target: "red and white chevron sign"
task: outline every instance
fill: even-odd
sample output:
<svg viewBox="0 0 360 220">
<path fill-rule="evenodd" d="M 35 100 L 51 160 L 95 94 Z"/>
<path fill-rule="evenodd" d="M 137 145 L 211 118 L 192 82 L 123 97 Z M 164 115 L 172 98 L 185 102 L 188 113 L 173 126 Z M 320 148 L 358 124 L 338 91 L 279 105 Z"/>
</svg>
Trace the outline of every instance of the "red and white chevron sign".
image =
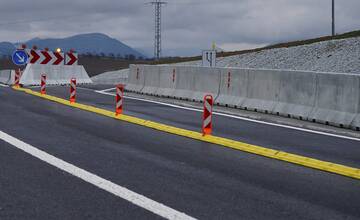
<svg viewBox="0 0 360 220">
<path fill-rule="evenodd" d="M 42 51 L 36 50 L 30 49 L 32 50 L 28 50 L 27 52 L 29 56 L 29 63 L 31 64 L 35 64 L 54 65 L 64 65 L 64 53 L 55 52 L 44 50 Z"/>
<path fill-rule="evenodd" d="M 71 51 L 67 53 L 66 54 L 65 61 L 65 65 L 77 65 L 78 63 L 78 57 L 77 53 L 75 53 Z"/>
</svg>

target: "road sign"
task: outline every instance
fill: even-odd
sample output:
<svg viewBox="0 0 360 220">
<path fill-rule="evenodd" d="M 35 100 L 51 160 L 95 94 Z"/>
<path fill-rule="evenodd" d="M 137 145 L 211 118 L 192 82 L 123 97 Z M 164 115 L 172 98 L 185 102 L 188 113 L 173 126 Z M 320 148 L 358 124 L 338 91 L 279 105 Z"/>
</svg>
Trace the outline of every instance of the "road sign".
<svg viewBox="0 0 360 220">
<path fill-rule="evenodd" d="M 78 57 L 77 53 L 75 53 L 71 51 L 67 53 L 66 54 L 65 61 L 65 65 L 77 65 L 78 63 Z"/>
<path fill-rule="evenodd" d="M 215 67 L 216 65 L 216 50 L 204 50 L 202 53 L 202 66 L 209 67 Z"/>
<path fill-rule="evenodd" d="M 64 53 L 59 52 L 55 52 L 43 50 L 43 51 L 31 49 L 32 50 L 27 50 L 27 52 L 29 55 L 29 63 L 32 64 L 54 65 L 64 65 L 64 57 L 65 59 Z"/>
<path fill-rule="evenodd" d="M 27 64 L 28 60 L 28 56 L 26 52 L 24 51 L 26 50 L 17 50 L 13 53 L 12 58 L 12 60 L 15 65 L 23 65 Z"/>
</svg>

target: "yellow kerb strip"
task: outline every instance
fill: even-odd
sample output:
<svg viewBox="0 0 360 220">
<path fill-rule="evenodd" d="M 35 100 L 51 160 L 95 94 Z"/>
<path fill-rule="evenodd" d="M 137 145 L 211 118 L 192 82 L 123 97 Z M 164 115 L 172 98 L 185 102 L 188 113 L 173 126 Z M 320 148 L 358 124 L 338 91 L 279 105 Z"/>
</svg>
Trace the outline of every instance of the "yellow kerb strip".
<svg viewBox="0 0 360 220">
<path fill-rule="evenodd" d="M 202 133 L 179 128 L 134 117 L 125 115 L 120 115 L 116 116 L 115 112 L 113 112 L 95 107 L 78 103 L 69 103 L 71 101 L 48 95 L 42 95 L 41 93 L 33 91 L 29 89 L 12 87 L 16 90 L 20 91 L 49 100 L 68 106 L 91 112 L 119 120 L 165 132 L 201 141 L 219 145 L 230 148 L 266 157 L 288 162 L 304 166 L 349 177 L 356 179 L 360 179 L 360 169 L 334 163 L 319 160 L 294 154 L 244 143 L 225 138 L 214 136 L 203 136 Z"/>
</svg>

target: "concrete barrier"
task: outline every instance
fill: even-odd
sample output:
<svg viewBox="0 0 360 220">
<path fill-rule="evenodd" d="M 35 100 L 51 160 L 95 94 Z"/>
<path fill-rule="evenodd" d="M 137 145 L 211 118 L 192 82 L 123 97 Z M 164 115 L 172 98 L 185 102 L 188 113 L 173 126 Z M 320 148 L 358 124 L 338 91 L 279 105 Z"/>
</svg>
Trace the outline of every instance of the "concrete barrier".
<svg viewBox="0 0 360 220">
<path fill-rule="evenodd" d="M 178 66 L 177 70 L 175 90 L 171 96 L 182 99 L 196 101 L 202 101 L 205 94 L 211 94 L 215 100 L 219 94 L 219 90 L 220 82 L 221 78 L 220 69 L 216 68 L 204 67 L 194 67 Z"/>
<path fill-rule="evenodd" d="M 131 87 L 133 91 L 141 92 L 146 94 L 177 98 L 194 101 L 202 101 L 205 94 L 212 94 L 217 104 L 243 108 L 249 110 L 275 114 L 349 128 L 359 129 L 360 125 L 360 75 L 352 74 L 339 74 L 281 70 L 264 70 L 229 68 L 216 68 L 189 66 L 162 66 L 132 65 L 130 69 L 129 82 L 127 90 Z"/>
<path fill-rule="evenodd" d="M 50 65 L 32 64 L 28 64 L 25 69 L 20 79 L 20 84 L 27 85 L 40 85 L 40 78 L 41 74 L 46 74 L 47 78 L 47 85 L 63 85 L 70 84 L 70 78 L 76 78 L 78 84 L 91 84 L 92 82 L 83 66 L 79 65 L 68 66 L 64 65 Z"/>
<path fill-rule="evenodd" d="M 315 105 L 316 91 L 316 77 L 317 73 L 312 72 L 291 71 L 285 70 L 281 71 L 280 78 L 280 90 L 278 101 L 278 103 L 275 107 L 272 113 L 283 116 L 297 118 L 303 120 L 307 120 Z"/>
<path fill-rule="evenodd" d="M 159 71 L 159 83 L 160 87 L 158 89 L 155 94 L 159 96 L 166 97 L 174 97 L 173 94 L 174 94 L 177 78 L 178 68 L 175 66 L 162 66 Z"/>
<path fill-rule="evenodd" d="M 156 91 L 160 88 L 160 66 L 152 65 L 144 65 L 143 68 L 144 81 L 144 85 L 140 92 L 140 93 L 150 95 L 156 95 Z"/>
<path fill-rule="evenodd" d="M 130 69 L 128 78 L 128 82 L 125 88 L 127 91 L 140 93 L 144 86 L 144 79 L 145 81 L 144 72 L 144 65 L 135 65 L 131 64 L 129 69 Z"/>
<path fill-rule="evenodd" d="M 356 116 L 352 122 L 350 127 L 355 130 L 360 131 L 360 98 L 359 98 L 357 110 L 357 114 Z M 360 88 L 359 89 L 360 91 Z"/>
<path fill-rule="evenodd" d="M 0 73 L 0 83 L 5 84 L 9 84 L 9 82 L 11 79 L 11 70 L 1 70 Z"/>
<path fill-rule="evenodd" d="M 175 89 L 171 95 L 173 97 L 181 99 L 190 100 L 192 100 L 191 99 L 193 95 L 193 90 L 195 86 L 195 74 L 202 74 L 198 72 L 200 69 L 189 67 L 181 67 L 179 66 L 176 76 L 176 78 Z M 202 82 L 198 82 L 196 83 L 200 83 Z"/>
<path fill-rule="evenodd" d="M 91 78 L 94 84 L 110 85 L 125 84 L 123 85 L 127 84 L 128 77 L 129 73 L 129 69 L 121 69 L 123 70 L 112 71 L 103 73 L 95 76 Z"/>
<path fill-rule="evenodd" d="M 233 107 L 241 107 L 247 95 L 248 83 L 247 84 L 248 76 L 248 69 L 220 69 L 221 73 L 220 88 L 219 95 L 215 101 L 216 104 L 221 105 Z"/>
<path fill-rule="evenodd" d="M 350 128 L 357 116 L 359 111 L 360 87 L 360 75 L 352 74 L 321 73 L 316 73 L 317 87 L 316 100 L 314 108 L 309 117 L 310 120 L 322 123 L 327 124 Z"/>
<path fill-rule="evenodd" d="M 262 70 L 248 69 L 248 81 L 247 94 L 245 99 L 241 107 L 250 110 L 268 113 L 272 112 L 279 101 L 280 87 L 280 78 L 281 72 L 276 70 Z"/>
</svg>

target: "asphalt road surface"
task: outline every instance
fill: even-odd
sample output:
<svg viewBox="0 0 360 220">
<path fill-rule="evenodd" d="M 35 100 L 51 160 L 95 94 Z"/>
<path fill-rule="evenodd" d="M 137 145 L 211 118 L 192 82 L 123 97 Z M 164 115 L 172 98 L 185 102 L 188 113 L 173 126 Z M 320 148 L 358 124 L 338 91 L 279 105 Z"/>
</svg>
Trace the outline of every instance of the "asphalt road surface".
<svg viewBox="0 0 360 220">
<path fill-rule="evenodd" d="M 6 88 L 0 86 L 0 131 L 5 133 L 68 163 L 164 205 L 193 218 L 204 219 L 360 219 L 360 181 L 338 175 L 307 168 L 190 139 L 115 120 L 55 103 Z M 106 191 L 31 155 L 0 139 L 0 219 L 156 219 L 161 217 L 157 214 Z M 332 137 L 222 117 L 214 117 L 215 134 L 266 147 L 270 147 L 356 167 L 360 167 L 359 141 Z M 200 113 L 134 100 L 127 99 L 124 106 L 126 114 L 197 131 L 201 122 Z M 113 110 L 114 97 L 98 94 L 92 91 L 78 89 L 78 101 Z M 67 97 L 68 91 L 65 87 L 47 89 L 49 93 L 61 97 Z"/>
</svg>

